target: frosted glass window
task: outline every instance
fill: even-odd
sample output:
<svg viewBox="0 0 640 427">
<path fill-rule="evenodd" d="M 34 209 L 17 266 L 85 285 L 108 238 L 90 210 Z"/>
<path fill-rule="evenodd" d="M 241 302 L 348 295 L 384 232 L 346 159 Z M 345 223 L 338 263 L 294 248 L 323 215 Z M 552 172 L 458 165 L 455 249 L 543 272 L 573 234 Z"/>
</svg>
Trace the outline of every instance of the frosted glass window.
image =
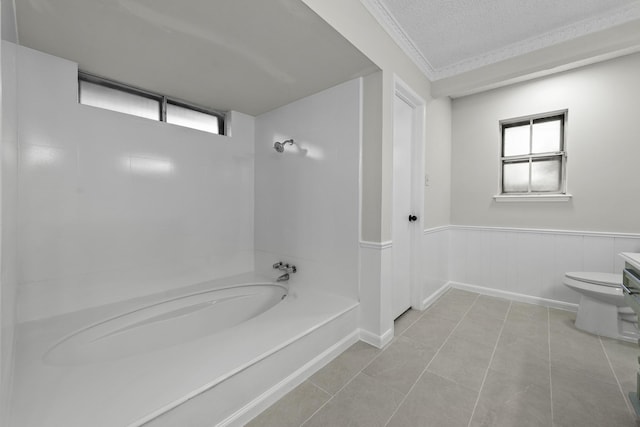
<svg viewBox="0 0 640 427">
<path fill-rule="evenodd" d="M 529 164 L 528 160 L 523 162 L 519 162 L 505 163 L 503 166 L 503 193 L 525 193 L 529 191 Z"/>
<path fill-rule="evenodd" d="M 513 126 L 504 128 L 504 156 L 511 156 L 529 154 L 530 150 L 530 127 L 528 122 L 525 126 Z"/>
<path fill-rule="evenodd" d="M 532 161 L 531 166 L 531 191 L 536 192 L 558 192 L 561 187 L 561 157 L 556 158 L 546 159 L 537 159 Z"/>
<path fill-rule="evenodd" d="M 558 119 L 550 121 L 534 121 L 532 128 L 532 153 L 540 153 L 557 152 L 561 151 L 561 120 Z"/>
<path fill-rule="evenodd" d="M 500 121 L 502 140 L 501 173 L 501 193 L 521 194 L 566 193 L 566 173 L 565 126 L 567 111 L 564 111 Z"/>
<path fill-rule="evenodd" d="M 123 113 L 156 120 L 160 120 L 160 100 L 147 97 L 83 80 L 80 80 L 80 103 L 96 107 L 117 111 Z"/>
<path fill-rule="evenodd" d="M 78 72 L 79 90 L 79 103 L 155 120 L 192 128 L 216 134 L 223 135 L 225 130 L 224 122 L 225 118 L 223 113 L 206 108 L 189 105 L 189 101 L 185 102 L 142 89 L 135 88 L 127 85 L 82 72 Z"/>
<path fill-rule="evenodd" d="M 219 120 L 218 116 L 205 113 L 171 103 L 167 103 L 166 110 L 166 122 L 187 127 L 217 134 L 219 134 Z"/>
</svg>

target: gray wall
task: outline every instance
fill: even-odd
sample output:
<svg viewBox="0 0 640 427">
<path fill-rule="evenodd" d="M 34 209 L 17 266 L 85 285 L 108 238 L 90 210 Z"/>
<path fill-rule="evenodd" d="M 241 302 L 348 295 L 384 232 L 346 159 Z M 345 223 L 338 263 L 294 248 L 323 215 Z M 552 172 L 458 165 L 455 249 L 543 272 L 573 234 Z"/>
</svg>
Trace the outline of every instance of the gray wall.
<svg viewBox="0 0 640 427">
<path fill-rule="evenodd" d="M 14 5 L 13 0 L 2 0 L 0 13 L 1 17 L 1 31 L 2 39 L 8 41 L 15 43 L 17 42 L 17 32 L 15 14 Z"/>
<path fill-rule="evenodd" d="M 362 239 L 375 242 L 391 240 L 392 208 L 393 156 L 393 116 L 394 76 L 398 77 L 412 88 L 427 104 L 431 102 L 431 84 L 427 78 L 379 24 L 359 0 L 303 0 L 310 8 L 324 19 L 380 68 L 382 76 L 376 76 L 378 91 L 372 89 L 373 79 L 365 82 L 364 93 L 365 103 L 363 129 L 364 140 L 363 149 L 363 192 Z M 430 193 L 425 200 L 427 207 L 425 214 L 425 227 L 430 227 L 447 224 L 449 204 L 433 203 Z M 448 184 L 449 164 L 446 159 L 440 159 L 434 174 L 437 178 L 433 185 L 443 185 L 446 190 Z M 427 128 L 427 136 L 425 140 L 425 155 L 427 159 L 438 159 L 438 149 L 430 138 L 433 134 Z M 438 115 L 430 115 L 428 108 L 427 122 L 436 123 L 441 119 Z"/>
<path fill-rule="evenodd" d="M 638 233 L 640 229 L 638 214 L 640 207 L 640 175 L 637 161 L 640 157 L 640 129 L 638 125 L 640 117 L 640 53 L 624 57 L 528 82 L 453 100 L 451 200 L 451 224 Z M 574 196 L 570 202 L 496 203 L 491 197 L 498 192 L 500 147 L 499 120 L 568 108 L 567 139 L 568 161 L 567 165 L 568 191 Z"/>
<path fill-rule="evenodd" d="M 427 106 L 426 113 L 426 130 L 425 173 L 428 179 L 424 190 L 424 223 L 425 229 L 449 224 L 450 219 L 451 189 L 451 131 L 452 127 L 451 102 L 450 98 L 445 97 L 432 100 Z"/>
</svg>

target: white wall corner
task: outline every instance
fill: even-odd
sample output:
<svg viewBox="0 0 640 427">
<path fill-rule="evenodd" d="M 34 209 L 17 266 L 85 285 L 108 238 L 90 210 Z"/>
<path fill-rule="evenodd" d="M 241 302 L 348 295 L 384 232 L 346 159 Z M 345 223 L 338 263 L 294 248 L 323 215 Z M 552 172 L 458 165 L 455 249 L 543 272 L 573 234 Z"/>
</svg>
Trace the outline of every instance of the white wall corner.
<svg viewBox="0 0 640 427">
<path fill-rule="evenodd" d="M 359 328 L 365 332 L 363 340 L 377 346 L 382 345 L 384 341 L 381 337 L 385 336 L 389 330 L 393 328 L 393 321 L 391 311 L 391 246 L 379 243 L 371 246 L 361 244 L 360 251 L 360 283 L 359 296 L 360 300 L 359 313 Z"/>
<path fill-rule="evenodd" d="M 437 301 L 437 299 L 441 297 L 444 293 L 451 288 L 451 282 L 448 282 L 438 289 L 429 296 L 422 301 L 419 309 L 422 311 L 428 308 Z"/>
<path fill-rule="evenodd" d="M 380 335 L 360 328 L 360 340 L 377 348 L 382 348 L 391 342 L 394 336 L 394 331 L 392 327 Z"/>
</svg>

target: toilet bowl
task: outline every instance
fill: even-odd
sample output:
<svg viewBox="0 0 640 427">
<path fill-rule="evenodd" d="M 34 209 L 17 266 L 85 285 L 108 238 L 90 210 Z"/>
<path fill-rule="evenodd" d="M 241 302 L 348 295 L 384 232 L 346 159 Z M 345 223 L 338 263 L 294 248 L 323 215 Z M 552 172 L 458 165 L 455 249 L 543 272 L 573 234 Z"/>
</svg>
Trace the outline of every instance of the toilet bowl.
<svg viewBox="0 0 640 427">
<path fill-rule="evenodd" d="M 621 286 L 622 280 L 622 274 L 588 272 L 567 272 L 564 277 L 563 283 L 570 288 L 580 293 L 581 297 L 575 323 L 577 328 L 597 335 L 634 342 L 640 337 L 637 327 L 637 316 L 625 302 Z"/>
</svg>

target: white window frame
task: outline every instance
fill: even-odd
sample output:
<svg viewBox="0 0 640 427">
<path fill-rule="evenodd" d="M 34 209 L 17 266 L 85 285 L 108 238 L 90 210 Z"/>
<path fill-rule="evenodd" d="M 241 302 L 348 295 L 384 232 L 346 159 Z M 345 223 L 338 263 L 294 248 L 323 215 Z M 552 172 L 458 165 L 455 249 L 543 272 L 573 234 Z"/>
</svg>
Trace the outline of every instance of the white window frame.
<svg viewBox="0 0 640 427">
<path fill-rule="evenodd" d="M 167 122 L 167 104 L 171 104 L 215 117 L 218 122 L 218 135 L 226 135 L 226 117 L 225 113 L 204 107 L 199 106 L 188 102 L 134 87 L 118 82 L 81 71 L 78 71 L 78 102 L 82 104 L 81 99 L 81 81 L 84 81 L 116 90 L 146 98 L 152 99 L 158 102 L 158 117 L 156 121 Z M 215 132 L 203 131 L 206 132 L 216 134 Z M 174 125 L 186 127 L 179 124 Z"/>
<path fill-rule="evenodd" d="M 567 193 L 567 128 L 568 110 L 565 109 L 503 120 L 499 121 L 500 146 L 499 177 L 499 189 L 498 194 L 494 196 L 494 200 L 498 202 L 511 202 L 548 201 L 569 201 L 572 196 Z M 553 192 L 543 192 L 531 191 L 531 163 L 537 159 L 544 159 L 547 158 L 559 158 L 561 162 L 560 190 Z M 542 119 L 550 119 L 557 117 L 561 118 L 561 146 L 559 151 L 532 154 L 531 151 L 533 123 Z M 518 160 L 529 162 L 529 188 L 527 192 L 504 192 L 503 172 L 505 163 L 513 162 Z M 504 132 L 505 128 L 518 124 L 528 124 L 530 129 L 530 137 L 529 139 L 530 149 L 528 154 L 512 156 L 504 156 L 505 149 Z"/>
</svg>

